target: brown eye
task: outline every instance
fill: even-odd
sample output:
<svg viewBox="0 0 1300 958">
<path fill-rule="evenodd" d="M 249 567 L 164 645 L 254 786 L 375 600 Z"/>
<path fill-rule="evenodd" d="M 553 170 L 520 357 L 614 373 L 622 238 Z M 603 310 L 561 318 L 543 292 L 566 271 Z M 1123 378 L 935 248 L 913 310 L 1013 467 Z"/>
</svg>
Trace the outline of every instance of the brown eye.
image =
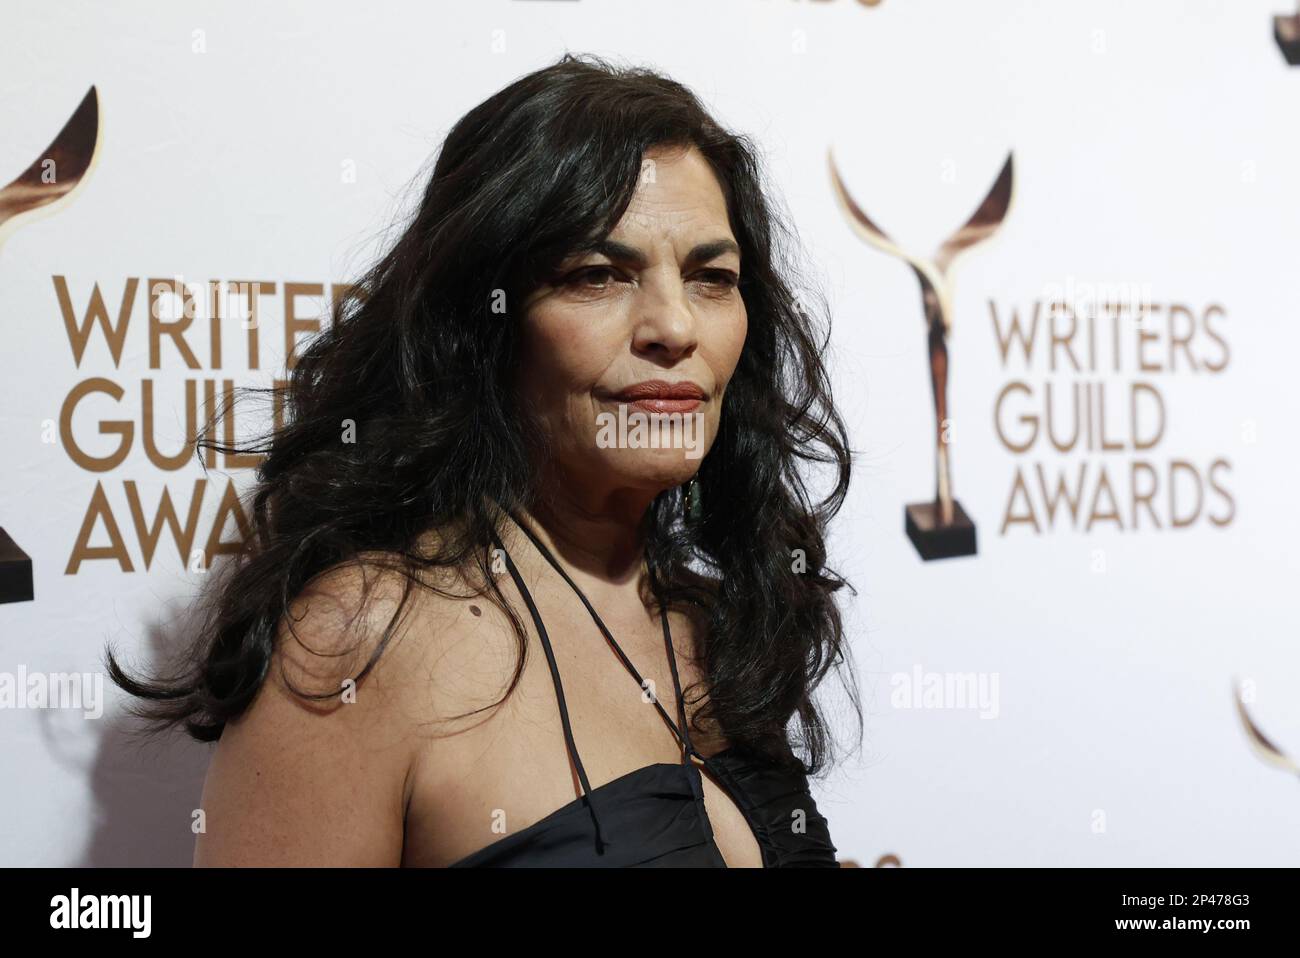
<svg viewBox="0 0 1300 958">
<path fill-rule="evenodd" d="M 729 270 L 716 269 L 704 271 L 698 275 L 704 278 L 706 284 L 720 291 L 725 291 L 736 287 L 739 282 L 739 275 Z"/>
<path fill-rule="evenodd" d="M 597 266 L 579 270 L 569 276 L 565 284 L 582 288 L 601 289 L 606 288 L 606 283 L 593 281 L 607 277 L 611 279 L 617 279 L 617 273 L 609 266 Z"/>
</svg>

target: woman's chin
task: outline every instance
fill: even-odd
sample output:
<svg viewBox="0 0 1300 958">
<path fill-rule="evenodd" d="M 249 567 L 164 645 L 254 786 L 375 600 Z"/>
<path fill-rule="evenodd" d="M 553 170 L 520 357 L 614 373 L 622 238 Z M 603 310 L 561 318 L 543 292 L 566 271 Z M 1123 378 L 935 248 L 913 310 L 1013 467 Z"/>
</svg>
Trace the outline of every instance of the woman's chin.
<svg viewBox="0 0 1300 958">
<path fill-rule="evenodd" d="M 677 487 L 687 482 L 698 473 L 702 459 L 686 455 L 688 450 L 677 449 L 618 450 L 618 456 L 605 458 L 596 468 L 601 468 L 619 485 L 641 488 L 655 492 Z"/>
</svg>

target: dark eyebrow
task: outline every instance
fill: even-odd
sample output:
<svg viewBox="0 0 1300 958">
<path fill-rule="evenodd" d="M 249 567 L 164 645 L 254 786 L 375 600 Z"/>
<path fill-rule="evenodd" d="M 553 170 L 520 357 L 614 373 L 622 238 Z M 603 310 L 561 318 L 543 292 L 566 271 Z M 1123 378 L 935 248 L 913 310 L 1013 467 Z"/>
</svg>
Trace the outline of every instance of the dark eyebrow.
<svg viewBox="0 0 1300 958">
<path fill-rule="evenodd" d="M 600 253 L 614 261 L 628 263 L 639 269 L 645 267 L 646 259 L 643 253 L 638 249 L 616 241 L 605 239 L 593 242 L 584 248 L 580 254 L 593 253 Z M 696 245 L 686 257 L 686 266 L 690 266 L 709 261 L 729 252 L 740 255 L 740 249 L 734 241 L 727 239 L 720 239 Z"/>
</svg>

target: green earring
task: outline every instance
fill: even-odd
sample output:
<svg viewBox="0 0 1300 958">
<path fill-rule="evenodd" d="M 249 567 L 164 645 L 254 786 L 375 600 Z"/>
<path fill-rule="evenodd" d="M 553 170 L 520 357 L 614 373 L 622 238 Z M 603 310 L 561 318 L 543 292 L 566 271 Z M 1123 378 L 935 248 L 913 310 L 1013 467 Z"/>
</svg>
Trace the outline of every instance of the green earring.
<svg viewBox="0 0 1300 958">
<path fill-rule="evenodd" d="M 685 518 L 688 524 L 694 525 L 699 523 L 703 517 L 703 505 L 700 487 L 697 479 L 692 477 L 684 487 L 683 499 Z"/>
</svg>

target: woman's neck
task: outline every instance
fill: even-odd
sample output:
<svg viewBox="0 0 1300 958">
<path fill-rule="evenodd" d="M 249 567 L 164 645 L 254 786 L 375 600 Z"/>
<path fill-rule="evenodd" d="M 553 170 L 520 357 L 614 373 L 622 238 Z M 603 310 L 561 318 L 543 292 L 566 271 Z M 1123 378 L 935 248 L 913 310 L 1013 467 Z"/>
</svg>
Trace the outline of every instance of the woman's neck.
<svg viewBox="0 0 1300 958">
<path fill-rule="evenodd" d="M 645 515 L 654 496 L 643 491 L 633 491 L 591 494 L 574 487 L 552 486 L 547 495 L 539 497 L 531 511 L 521 511 L 519 517 L 571 574 L 577 574 L 614 585 L 635 585 L 639 580 L 643 569 L 645 538 Z"/>
</svg>

